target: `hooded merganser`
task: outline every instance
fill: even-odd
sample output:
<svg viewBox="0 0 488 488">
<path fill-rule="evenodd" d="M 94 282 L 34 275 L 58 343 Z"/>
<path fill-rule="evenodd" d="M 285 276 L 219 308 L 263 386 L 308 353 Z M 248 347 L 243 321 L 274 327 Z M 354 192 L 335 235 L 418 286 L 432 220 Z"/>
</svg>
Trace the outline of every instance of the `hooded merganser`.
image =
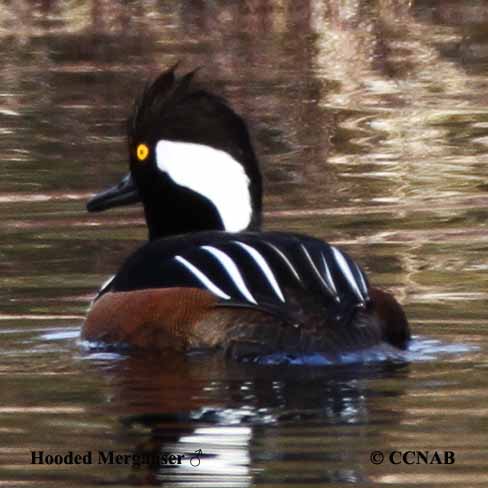
<svg viewBox="0 0 488 488">
<path fill-rule="evenodd" d="M 193 80 L 195 71 L 177 78 L 174 67 L 159 76 L 144 92 L 136 104 L 128 125 L 130 172 L 118 185 L 93 197 L 86 205 L 90 212 L 142 201 L 150 240 L 128 258 L 117 274 L 100 290 L 90 309 L 83 328 L 83 338 L 92 341 L 143 348 L 189 350 L 207 348 L 222 349 L 233 357 L 259 356 L 275 352 L 295 354 L 320 353 L 333 359 L 341 354 L 380 345 L 402 349 L 407 347 L 410 337 L 408 322 L 400 304 L 389 294 L 370 286 L 364 272 L 346 253 L 327 243 L 305 235 L 261 231 L 262 191 L 261 173 L 245 122 L 224 99 L 197 86 Z"/>
</svg>

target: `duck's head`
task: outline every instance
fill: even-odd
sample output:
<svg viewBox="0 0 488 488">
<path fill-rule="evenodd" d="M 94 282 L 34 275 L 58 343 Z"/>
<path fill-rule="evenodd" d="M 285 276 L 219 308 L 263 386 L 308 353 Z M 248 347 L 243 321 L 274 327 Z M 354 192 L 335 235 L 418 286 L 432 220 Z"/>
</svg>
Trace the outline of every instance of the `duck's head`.
<svg viewBox="0 0 488 488">
<path fill-rule="evenodd" d="M 261 174 L 245 122 L 232 110 L 224 99 L 198 87 L 193 81 L 195 71 L 178 78 L 173 67 L 159 76 L 143 93 L 128 121 L 128 138 L 130 165 L 130 172 L 118 185 L 94 196 L 87 204 L 88 211 L 98 211 L 139 201 L 143 202 L 150 239 L 204 230 L 221 230 L 236 232 L 260 227 L 261 217 L 262 191 Z"/>
</svg>

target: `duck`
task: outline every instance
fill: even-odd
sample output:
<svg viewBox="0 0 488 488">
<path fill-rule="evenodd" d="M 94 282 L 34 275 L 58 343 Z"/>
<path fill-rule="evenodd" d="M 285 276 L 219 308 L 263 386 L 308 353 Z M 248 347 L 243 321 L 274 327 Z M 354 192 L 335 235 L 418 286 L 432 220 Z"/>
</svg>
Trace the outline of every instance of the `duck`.
<svg viewBox="0 0 488 488">
<path fill-rule="evenodd" d="M 92 213 L 141 201 L 150 239 L 125 259 L 117 273 L 103 285 L 91 304 L 82 328 L 82 339 L 103 346 L 159 351 L 219 351 L 233 359 L 252 359 L 275 353 L 291 355 L 320 354 L 334 361 L 345 354 L 377 347 L 397 351 L 407 349 L 411 336 L 408 320 L 402 307 L 391 294 L 371 285 L 362 267 L 345 252 L 332 244 L 308 235 L 283 231 L 262 230 L 262 173 L 246 122 L 221 95 L 214 93 L 195 79 L 197 69 L 179 76 L 175 65 L 163 72 L 142 91 L 127 121 L 129 173 L 116 185 L 93 196 L 87 203 L 87 210 Z"/>
</svg>

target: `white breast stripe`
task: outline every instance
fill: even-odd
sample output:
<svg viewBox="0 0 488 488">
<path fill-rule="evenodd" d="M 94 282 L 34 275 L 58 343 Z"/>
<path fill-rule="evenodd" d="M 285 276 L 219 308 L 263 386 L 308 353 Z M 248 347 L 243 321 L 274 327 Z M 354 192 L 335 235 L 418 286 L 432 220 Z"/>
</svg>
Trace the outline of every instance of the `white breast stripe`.
<svg viewBox="0 0 488 488">
<path fill-rule="evenodd" d="M 210 291 L 216 295 L 224 299 L 230 299 L 231 297 L 225 293 L 218 287 L 203 273 L 191 263 L 180 255 L 175 256 L 175 260 L 181 263 L 187 269 Z"/>
<path fill-rule="evenodd" d="M 331 246 L 332 251 L 335 259 L 339 267 L 343 273 L 345 277 L 351 286 L 352 290 L 363 303 L 365 300 L 361 292 L 349 266 L 346 260 L 342 254 L 338 249 L 333 246 Z"/>
<path fill-rule="evenodd" d="M 320 281 L 323 285 L 335 299 L 336 301 L 340 301 L 338 296 L 330 287 L 323 278 L 312 259 L 312 258 L 309 253 L 305 246 L 301 243 L 301 247 L 304 254 L 308 260 L 318 277 Z"/>
<path fill-rule="evenodd" d="M 235 263 L 227 254 L 220 250 L 212 246 L 201 246 L 201 249 L 205 250 L 211 254 L 219 261 L 244 297 L 249 301 L 257 305 L 257 302 L 247 287 L 240 272 Z"/>
<path fill-rule="evenodd" d="M 295 269 L 290 261 L 286 256 L 281 250 L 271 243 L 267 241 L 263 241 L 264 245 L 265 244 L 275 251 L 282 259 L 287 265 L 296 278 L 300 283 L 304 283 L 303 282 L 298 273 Z"/>
<path fill-rule="evenodd" d="M 205 145 L 192 143 L 161 140 L 156 144 L 156 160 L 158 168 L 167 174 L 175 183 L 198 193 L 210 200 L 215 206 L 227 231 L 234 232 L 241 231 L 249 226 L 252 216 L 251 197 L 249 187 L 250 181 L 242 165 L 227 152 Z"/>
<path fill-rule="evenodd" d="M 321 256 L 324 267 L 326 279 L 330 286 L 332 288 L 336 295 L 338 295 L 337 290 L 328 266 L 327 261 L 324 255 L 322 254 Z"/>
<path fill-rule="evenodd" d="M 366 284 L 364 274 L 358 265 L 355 262 L 357 272 L 360 278 L 360 281 L 359 281 L 361 288 L 362 293 L 364 298 L 367 300 L 369 299 L 369 295 L 368 288 Z"/>
<path fill-rule="evenodd" d="M 268 264 L 264 258 L 257 250 L 250 246 L 242 242 L 238 241 L 232 241 L 238 245 L 246 251 L 254 260 L 266 278 L 276 294 L 283 303 L 287 302 L 286 301 L 281 289 L 273 273 Z"/>
<path fill-rule="evenodd" d="M 115 275 L 113 275 L 107 279 L 101 286 L 98 291 L 98 293 L 102 293 L 106 288 L 110 286 L 113 281 L 115 277 Z"/>
</svg>

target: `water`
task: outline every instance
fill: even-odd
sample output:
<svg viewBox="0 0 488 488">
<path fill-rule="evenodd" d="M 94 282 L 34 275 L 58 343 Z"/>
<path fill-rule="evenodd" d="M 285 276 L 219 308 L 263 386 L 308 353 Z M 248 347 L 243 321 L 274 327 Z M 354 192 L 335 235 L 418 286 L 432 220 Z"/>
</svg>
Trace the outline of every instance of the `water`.
<svg viewBox="0 0 488 488">
<path fill-rule="evenodd" d="M 488 79 L 488 7 L 483 2 L 409 1 L 212 2 L 93 2 L 11 2 L 0 7 L 0 155 L 1 167 L 0 192 L 0 331 L 3 361 L 0 366 L 0 486 L 52 486 L 137 485 L 233 487 L 250 486 L 337 486 L 350 483 L 437 486 L 486 486 L 488 479 L 487 373 L 488 325 L 487 301 Z M 118 180 L 128 167 L 123 125 L 133 99 L 146 80 L 179 59 L 188 70 L 201 65 L 200 77 L 213 83 L 249 121 L 266 177 L 266 228 L 307 232 L 342 246 L 365 266 L 373 283 L 391 290 L 404 305 L 415 335 L 411 350 L 390 362 L 375 354 L 333 366 L 308 357 L 308 364 L 241 364 L 225 362 L 219 356 L 133 355 L 87 348 L 79 339 L 80 326 L 94 291 L 146 236 L 140 208 L 122 209 L 98 215 L 86 214 L 83 204 L 92 193 Z M 91 454 L 91 465 L 31 465 L 33 451 L 46 455 Z M 397 452 L 453 452 L 455 464 L 405 464 Z M 148 461 L 163 452 L 181 456 L 181 464 L 153 466 Z M 385 454 L 384 463 L 371 463 L 374 450 Z M 102 464 L 112 451 L 122 464 Z"/>
</svg>

